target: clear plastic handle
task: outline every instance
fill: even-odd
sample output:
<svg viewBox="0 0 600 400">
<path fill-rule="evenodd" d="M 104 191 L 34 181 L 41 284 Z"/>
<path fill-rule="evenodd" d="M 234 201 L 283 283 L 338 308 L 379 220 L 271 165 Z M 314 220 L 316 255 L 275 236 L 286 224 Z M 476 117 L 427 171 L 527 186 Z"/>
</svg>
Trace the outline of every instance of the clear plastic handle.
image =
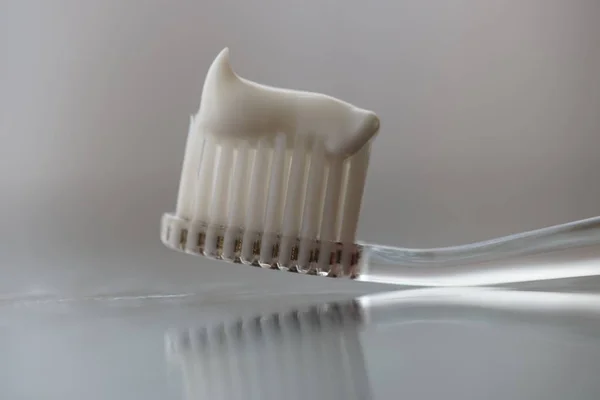
<svg viewBox="0 0 600 400">
<path fill-rule="evenodd" d="M 592 218 L 472 244 L 445 248 L 417 249 L 383 246 L 365 243 L 361 243 L 363 249 L 361 271 L 358 280 L 402 285 L 425 286 L 476 286 L 506 284 L 522 282 L 581 277 L 600 275 L 600 217 Z"/>
</svg>

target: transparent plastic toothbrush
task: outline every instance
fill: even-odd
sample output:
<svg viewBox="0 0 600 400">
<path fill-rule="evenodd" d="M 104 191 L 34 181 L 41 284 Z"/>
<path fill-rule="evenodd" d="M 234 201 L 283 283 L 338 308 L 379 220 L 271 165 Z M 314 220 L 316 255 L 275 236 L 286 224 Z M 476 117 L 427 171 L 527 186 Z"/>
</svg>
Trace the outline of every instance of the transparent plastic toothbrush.
<svg viewBox="0 0 600 400">
<path fill-rule="evenodd" d="M 370 144 L 380 129 L 380 122 L 375 113 L 323 94 L 271 87 L 243 79 L 232 70 L 227 47 L 215 59 L 207 72 L 198 113 L 191 117 L 175 213 L 164 214 L 161 224 L 161 241 L 170 248 L 226 261 L 319 276 L 342 277 L 375 282 L 423 286 L 486 285 L 600 275 L 600 217 L 585 220 L 469 245 L 434 249 L 408 249 L 363 243 L 355 239 L 370 155 Z"/>
</svg>

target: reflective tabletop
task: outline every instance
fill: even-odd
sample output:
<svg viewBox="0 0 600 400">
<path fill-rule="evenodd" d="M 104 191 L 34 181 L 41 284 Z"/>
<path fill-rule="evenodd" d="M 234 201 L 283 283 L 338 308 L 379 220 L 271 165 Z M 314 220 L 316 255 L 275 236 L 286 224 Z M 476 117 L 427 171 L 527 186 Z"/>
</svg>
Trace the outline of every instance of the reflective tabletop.
<svg viewBox="0 0 600 400">
<path fill-rule="evenodd" d="M 600 296 L 596 294 L 476 288 L 434 288 L 401 290 L 356 296 L 347 293 L 240 297 L 225 302 L 209 301 L 197 295 L 177 296 L 99 296 L 83 299 L 24 299 L 4 302 L 0 310 L 1 331 L 0 397 L 4 399 L 234 399 L 384 399 L 410 398 L 427 399 L 597 399 L 600 395 Z"/>
</svg>

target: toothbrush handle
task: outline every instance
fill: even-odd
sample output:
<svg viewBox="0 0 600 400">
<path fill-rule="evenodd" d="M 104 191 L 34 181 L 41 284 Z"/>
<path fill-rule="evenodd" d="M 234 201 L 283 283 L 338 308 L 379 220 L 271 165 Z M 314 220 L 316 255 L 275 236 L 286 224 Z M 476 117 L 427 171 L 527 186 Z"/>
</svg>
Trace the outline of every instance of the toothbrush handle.
<svg viewBox="0 0 600 400">
<path fill-rule="evenodd" d="M 477 243 L 453 247 L 424 249 L 412 249 L 361 243 L 363 250 L 361 273 L 358 280 L 410 286 L 474 286 L 508 284 L 522 282 L 581 277 L 600 275 L 600 217 L 592 218 Z"/>
</svg>

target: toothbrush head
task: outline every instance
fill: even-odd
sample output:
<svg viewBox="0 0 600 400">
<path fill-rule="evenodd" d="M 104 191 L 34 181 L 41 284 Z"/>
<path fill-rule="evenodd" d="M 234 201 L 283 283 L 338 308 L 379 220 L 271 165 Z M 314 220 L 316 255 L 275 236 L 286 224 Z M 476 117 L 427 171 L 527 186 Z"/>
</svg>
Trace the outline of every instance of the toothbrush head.
<svg viewBox="0 0 600 400">
<path fill-rule="evenodd" d="M 171 213 L 164 213 L 161 222 L 161 240 L 164 245 L 173 250 L 237 264 L 243 264 L 270 269 L 318 276 L 358 278 L 360 274 L 360 266 L 362 262 L 363 246 L 357 243 L 328 242 L 317 239 L 294 237 L 283 237 L 279 234 L 246 231 L 242 228 L 221 226 L 210 226 L 206 224 L 196 225 Z M 265 253 L 262 241 L 263 235 L 271 244 L 271 251 Z M 287 257 L 285 251 L 286 247 L 289 251 Z M 303 260 L 299 260 L 300 255 L 304 256 Z M 250 236 L 250 240 L 243 239 Z M 248 247 L 243 243 L 250 243 Z M 288 262 L 282 261 L 287 258 Z"/>
<path fill-rule="evenodd" d="M 355 238 L 369 160 L 370 142 L 379 131 L 380 121 L 375 113 L 324 94 L 271 87 L 244 79 L 234 72 L 229 61 L 229 51 L 226 47 L 215 59 L 209 69 L 205 81 L 198 113 L 191 117 L 180 182 L 176 211 L 162 216 L 161 239 L 170 248 L 227 261 L 315 275 L 358 277 L 362 247 L 356 244 Z"/>
</svg>

